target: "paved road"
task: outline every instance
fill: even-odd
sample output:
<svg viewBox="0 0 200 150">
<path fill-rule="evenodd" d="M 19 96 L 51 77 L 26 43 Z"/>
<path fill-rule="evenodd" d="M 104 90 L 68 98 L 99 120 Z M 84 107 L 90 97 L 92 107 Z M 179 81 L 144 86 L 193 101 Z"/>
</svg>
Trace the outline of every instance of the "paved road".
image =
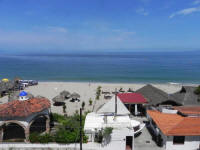
<svg viewBox="0 0 200 150">
<path fill-rule="evenodd" d="M 163 150 L 166 148 L 160 147 L 158 147 L 154 141 L 153 142 L 152 137 L 148 130 L 147 131 L 146 125 L 145 127 L 142 131 L 142 132 L 139 136 L 135 137 L 135 139 L 134 143 L 135 149 L 133 150 Z M 141 122 L 146 121 L 148 120 L 145 118 L 137 118 L 139 117 L 135 118 L 137 120 Z"/>
</svg>

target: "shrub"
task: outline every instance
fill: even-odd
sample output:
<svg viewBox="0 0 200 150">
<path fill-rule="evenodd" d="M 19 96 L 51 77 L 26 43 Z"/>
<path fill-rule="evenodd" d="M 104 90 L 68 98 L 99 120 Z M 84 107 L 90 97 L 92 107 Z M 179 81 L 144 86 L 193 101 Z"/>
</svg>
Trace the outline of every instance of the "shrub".
<svg viewBox="0 0 200 150">
<path fill-rule="evenodd" d="M 101 93 L 101 88 L 103 87 L 99 86 L 98 85 L 96 92 L 96 99 L 99 100 Z"/>
<path fill-rule="evenodd" d="M 105 137 L 110 136 L 110 135 L 112 132 L 113 128 L 111 127 L 106 127 L 103 131 L 103 137 Z"/>
<path fill-rule="evenodd" d="M 200 85 L 195 89 L 194 93 L 198 95 L 200 94 Z"/>
<path fill-rule="evenodd" d="M 41 135 L 40 134 L 36 132 L 31 134 L 30 133 L 29 139 L 31 143 L 45 143 L 54 142 L 54 137 L 49 134 L 45 133 L 47 134 Z"/>
<path fill-rule="evenodd" d="M 64 102 L 63 107 L 63 113 L 66 113 L 66 104 Z"/>
<path fill-rule="evenodd" d="M 54 135 L 47 134 L 41 135 L 38 133 L 34 133 L 30 134 L 29 139 L 31 143 L 46 143 L 50 142 L 65 143 L 71 143 L 80 142 L 80 135 L 79 137 L 80 131 L 80 115 L 78 114 L 72 115 L 74 116 L 65 117 L 61 115 L 53 113 L 51 115 L 53 119 L 51 119 L 58 122 L 62 124 L 58 126 L 57 125 L 56 131 Z M 83 137 L 83 141 L 84 143 L 88 141 L 88 137 L 84 134 L 83 127 L 82 129 Z M 82 128 L 84 125 L 85 119 L 85 115 L 83 115 L 82 118 Z"/>
<path fill-rule="evenodd" d="M 93 102 L 91 98 L 90 97 L 89 104 L 90 105 L 92 105 Z"/>
<path fill-rule="evenodd" d="M 102 143 L 103 138 L 103 134 L 102 131 L 100 131 L 96 134 L 95 135 L 94 141 L 98 143 Z"/>
<path fill-rule="evenodd" d="M 82 108 L 83 110 L 85 106 L 85 102 L 83 100 L 82 104 Z"/>
</svg>

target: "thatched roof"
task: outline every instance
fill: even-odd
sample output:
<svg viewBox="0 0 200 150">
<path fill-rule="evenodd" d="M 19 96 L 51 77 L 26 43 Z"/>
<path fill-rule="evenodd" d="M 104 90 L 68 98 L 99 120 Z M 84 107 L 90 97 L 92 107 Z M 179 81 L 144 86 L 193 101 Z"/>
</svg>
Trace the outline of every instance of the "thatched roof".
<svg viewBox="0 0 200 150">
<path fill-rule="evenodd" d="M 13 81 L 10 81 L 6 82 L 0 82 L 0 92 L 6 92 L 10 90 L 14 89 L 15 83 Z"/>
<path fill-rule="evenodd" d="M 174 100 L 179 103 L 183 105 L 200 105 L 200 102 L 198 102 L 198 94 L 197 96 L 194 92 L 196 88 L 197 87 L 187 86 L 183 86 L 181 90 L 180 91 L 170 95 L 170 99 L 173 100 Z"/>
<path fill-rule="evenodd" d="M 136 93 L 140 93 L 141 94 L 147 99 L 148 103 L 148 104 L 156 106 L 157 105 L 168 100 L 169 96 L 167 93 L 149 84 L 147 84 L 147 85 L 137 90 Z"/>
<path fill-rule="evenodd" d="M 73 99 L 77 99 L 81 97 L 80 96 L 78 93 L 74 92 L 75 93 L 72 93 L 70 97 Z"/>
<path fill-rule="evenodd" d="M 54 102 L 64 102 L 65 100 L 65 99 L 62 95 L 58 95 L 51 100 Z"/>
<path fill-rule="evenodd" d="M 66 98 L 70 97 L 70 92 L 65 90 L 63 91 L 59 94 Z"/>
</svg>

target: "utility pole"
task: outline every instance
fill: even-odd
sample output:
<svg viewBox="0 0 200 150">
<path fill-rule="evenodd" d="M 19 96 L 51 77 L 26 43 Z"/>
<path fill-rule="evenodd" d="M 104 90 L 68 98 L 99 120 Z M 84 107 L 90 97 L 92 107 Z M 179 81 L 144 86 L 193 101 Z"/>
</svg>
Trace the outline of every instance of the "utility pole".
<svg viewBox="0 0 200 150">
<path fill-rule="evenodd" d="M 117 115 L 117 89 L 115 89 L 115 118 Z"/>
<path fill-rule="evenodd" d="M 80 108 L 80 150 L 82 150 L 82 108 Z"/>
</svg>

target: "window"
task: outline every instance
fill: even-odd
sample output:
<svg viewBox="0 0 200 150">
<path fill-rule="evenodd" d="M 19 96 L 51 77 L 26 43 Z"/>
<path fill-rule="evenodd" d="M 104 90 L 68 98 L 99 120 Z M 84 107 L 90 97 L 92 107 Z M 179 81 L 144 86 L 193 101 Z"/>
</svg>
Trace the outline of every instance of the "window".
<svg viewBox="0 0 200 150">
<path fill-rule="evenodd" d="M 173 144 L 184 144 L 185 138 L 185 136 L 174 136 L 173 140 Z"/>
</svg>

